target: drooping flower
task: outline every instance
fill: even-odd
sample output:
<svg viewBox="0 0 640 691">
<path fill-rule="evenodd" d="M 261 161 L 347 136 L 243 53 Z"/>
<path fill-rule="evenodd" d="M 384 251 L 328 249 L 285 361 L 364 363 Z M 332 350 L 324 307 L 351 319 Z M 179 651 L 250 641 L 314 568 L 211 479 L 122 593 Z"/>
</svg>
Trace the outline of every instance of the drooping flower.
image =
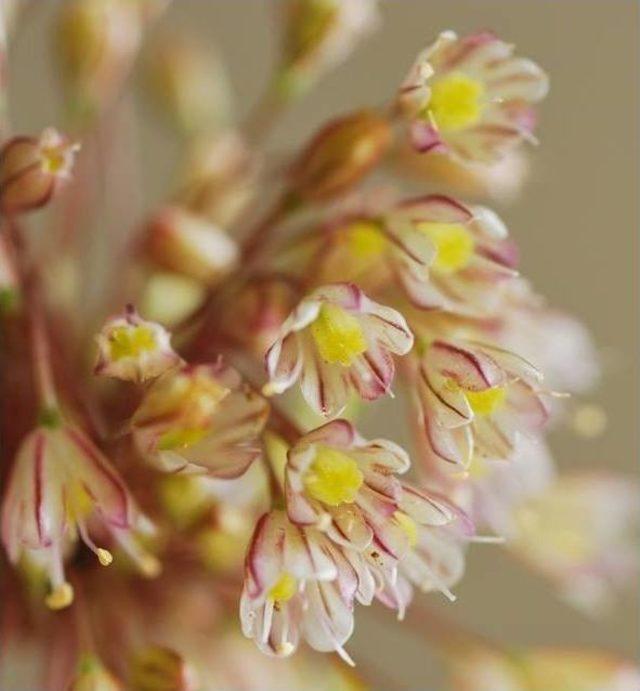
<svg viewBox="0 0 640 691">
<path fill-rule="evenodd" d="M 544 491 L 515 508 L 513 518 L 517 529 L 508 546 L 521 558 L 552 581 L 566 600 L 587 611 L 596 612 L 607 607 L 613 599 L 615 593 L 637 578 L 639 568 L 637 523 L 640 512 L 638 486 L 624 477 L 601 474 L 578 473 L 561 477 Z"/>
<path fill-rule="evenodd" d="M 170 335 L 161 324 L 142 319 L 133 306 L 128 305 L 123 314 L 109 318 L 96 338 L 98 346 L 98 359 L 94 369 L 95 374 L 113 377 L 125 380 L 141 382 L 157 377 L 182 361 L 170 345 Z"/>
<path fill-rule="evenodd" d="M 39 137 L 17 136 L 6 142 L 0 151 L 0 211 L 9 214 L 21 213 L 39 208 L 46 204 L 70 176 L 76 154 L 80 148 L 79 144 L 71 142 L 53 128 L 46 128 Z"/>
<path fill-rule="evenodd" d="M 490 162 L 500 158 L 506 150 L 525 139 L 531 139 L 536 117 L 532 105 L 544 98 L 548 90 L 548 79 L 543 70 L 530 60 L 513 56 L 513 47 L 488 32 L 480 32 L 460 38 L 452 31 L 442 33 L 433 45 L 419 55 L 399 90 L 398 105 L 411 123 L 411 136 L 414 147 L 422 152 L 445 151 L 469 161 Z"/>
<path fill-rule="evenodd" d="M 363 399 L 371 400 L 389 392 L 395 369 L 391 353 L 406 354 L 412 347 L 413 337 L 402 315 L 390 308 L 370 300 L 357 286 L 350 284 L 334 284 L 317 289 L 303 299 L 281 327 L 280 336 L 266 353 L 266 365 L 270 381 L 264 388 L 267 394 L 282 393 L 300 379 L 303 395 L 311 407 L 327 417 L 339 413 L 346 404 L 350 388 L 354 388 Z"/>
<path fill-rule="evenodd" d="M 262 651 L 273 656 L 285 657 L 294 653 L 302 636 L 316 650 L 338 652 L 346 661 L 351 660 L 342 647 L 353 631 L 353 599 L 358 588 L 358 582 L 348 564 L 338 563 L 336 550 L 331 551 L 326 537 L 316 530 L 294 526 L 284 512 L 276 510 L 262 516 L 258 522 L 247 554 L 244 585 L 240 603 L 240 615 L 243 633 L 254 640 Z"/>
<path fill-rule="evenodd" d="M 73 601 L 73 588 L 65 579 L 63 563 L 66 546 L 79 537 L 95 553 L 101 564 L 108 565 L 112 560 L 111 551 L 96 545 L 89 534 L 92 520 L 100 522 L 115 541 L 133 558 L 144 573 L 154 576 L 160 568 L 155 558 L 143 551 L 136 539 L 134 532 L 150 530 L 150 524 L 140 512 L 123 481 L 107 459 L 81 430 L 68 424 L 56 421 L 36 429 L 25 438 L 15 459 L 2 508 L 2 540 L 11 561 L 16 564 L 23 555 L 45 565 L 51 584 L 51 591 L 45 602 L 51 609 L 67 607 Z"/>
<path fill-rule="evenodd" d="M 437 458 L 466 467 L 477 457 L 497 460 L 510 458 L 519 434 L 530 434 L 538 430 L 547 419 L 547 408 L 539 391 L 541 375 L 535 367 L 519 356 L 489 344 L 473 342 L 435 340 L 425 352 L 419 369 L 418 390 L 422 408 L 424 425 L 430 450 Z"/>
<path fill-rule="evenodd" d="M 394 249 L 392 256 L 399 280 L 409 297 L 416 306 L 427 309 L 440 309 L 474 316 L 495 309 L 501 295 L 501 284 L 516 275 L 517 253 L 514 244 L 509 240 L 506 226 L 493 211 L 481 206 L 467 206 L 453 199 L 438 194 L 403 201 L 384 216 L 384 224 L 391 237 Z"/>
<path fill-rule="evenodd" d="M 379 23 L 379 13 L 376 0 L 288 0 L 285 4 L 284 11 L 286 19 L 280 83 L 280 87 L 285 96 L 306 90 L 319 77 L 346 59 L 360 40 L 373 31 Z"/>
<path fill-rule="evenodd" d="M 131 429 L 136 448 L 153 465 L 166 472 L 205 472 L 217 478 L 234 478 L 242 474 L 261 453 L 259 436 L 266 421 L 268 410 L 268 402 L 244 383 L 236 371 L 220 362 L 210 364 L 186 365 L 168 372 L 157 380 L 148 388 L 140 405 L 132 416 Z"/>
</svg>

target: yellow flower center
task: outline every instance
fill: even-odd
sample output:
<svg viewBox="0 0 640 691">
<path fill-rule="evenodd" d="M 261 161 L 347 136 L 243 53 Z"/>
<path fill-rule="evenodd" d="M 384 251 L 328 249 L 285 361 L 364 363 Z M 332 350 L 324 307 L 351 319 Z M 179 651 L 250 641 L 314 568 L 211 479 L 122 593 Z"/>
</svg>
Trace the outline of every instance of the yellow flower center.
<svg viewBox="0 0 640 691">
<path fill-rule="evenodd" d="M 202 428 L 180 428 L 167 431 L 161 435 L 158 441 L 158 449 L 162 451 L 188 448 L 201 440 L 205 435 L 207 430 Z"/>
<path fill-rule="evenodd" d="M 305 489 L 312 498 L 330 506 L 337 506 L 343 503 L 349 503 L 354 501 L 363 482 L 363 475 L 354 459 L 342 452 L 325 447 L 319 447 L 314 460 L 304 478 Z"/>
<path fill-rule="evenodd" d="M 432 116 L 439 130 L 453 132 L 470 127 L 478 122 L 485 106 L 484 100 L 485 88 L 482 82 L 478 80 L 461 73 L 452 73 L 436 81 L 432 86 L 430 99 L 426 107 L 427 114 Z"/>
<path fill-rule="evenodd" d="M 74 482 L 69 484 L 65 493 L 65 507 L 68 521 L 73 523 L 81 521 L 85 518 L 92 512 L 94 503 L 87 491 L 81 483 Z"/>
<path fill-rule="evenodd" d="M 356 358 L 367 349 L 367 344 L 358 319 L 337 305 L 329 304 L 323 304 L 316 319 L 311 325 L 310 330 L 320 355 L 328 363 L 338 363 L 344 366 L 350 366 Z"/>
<path fill-rule="evenodd" d="M 276 602 L 286 602 L 292 598 L 297 592 L 297 579 L 287 572 L 283 572 L 269 591 L 268 598 Z"/>
<path fill-rule="evenodd" d="M 433 244 L 436 252 L 432 267 L 436 271 L 448 274 L 464 269 L 469 264 L 474 251 L 475 243 L 472 235 L 463 225 L 437 222 L 424 222 L 417 225 L 418 230 L 428 237 Z"/>
<path fill-rule="evenodd" d="M 417 525 L 413 519 L 405 513 L 397 510 L 394 514 L 395 521 L 405 533 L 410 547 L 415 547 L 418 541 L 418 529 Z"/>
<path fill-rule="evenodd" d="M 120 326 L 112 330 L 109 336 L 110 353 L 111 357 L 114 361 L 129 357 L 136 358 L 144 353 L 152 351 L 156 348 L 156 344 L 153 331 L 148 326 Z"/>
<path fill-rule="evenodd" d="M 506 386 L 497 386 L 481 391 L 473 391 L 465 390 L 465 395 L 469 404 L 476 415 L 486 417 L 490 416 L 502 406 L 503 406 L 506 398 Z"/>
<path fill-rule="evenodd" d="M 358 259 L 366 261 L 369 263 L 379 258 L 385 250 L 386 240 L 379 228 L 375 223 L 367 221 L 356 221 L 347 227 L 344 232 L 346 237 L 349 253 Z"/>
</svg>

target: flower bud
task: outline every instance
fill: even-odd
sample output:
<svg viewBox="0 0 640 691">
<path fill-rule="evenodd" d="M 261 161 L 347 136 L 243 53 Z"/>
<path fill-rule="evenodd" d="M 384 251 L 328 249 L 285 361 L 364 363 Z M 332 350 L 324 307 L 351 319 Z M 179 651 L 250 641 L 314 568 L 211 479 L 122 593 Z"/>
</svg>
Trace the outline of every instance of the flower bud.
<svg viewBox="0 0 640 691">
<path fill-rule="evenodd" d="M 303 199 L 317 201 L 328 199 L 346 191 L 358 183 L 371 169 L 375 167 L 389 147 L 391 140 L 391 131 L 388 121 L 371 111 L 361 111 L 333 121 L 318 132 L 295 163 L 292 173 L 292 187 Z"/>
<path fill-rule="evenodd" d="M 76 675 L 68 688 L 68 691 L 123 691 L 124 687 L 103 665 L 98 658 L 91 655 L 85 655 L 79 662 Z"/>
<path fill-rule="evenodd" d="M 229 122 L 231 111 L 231 100 L 229 83 L 222 65 L 216 56 L 208 53 L 191 39 L 180 35 L 168 34 L 156 40 L 147 62 L 147 79 L 152 95 L 157 103 L 169 116 L 179 129 L 187 133 L 215 129 Z"/>
<path fill-rule="evenodd" d="M 219 228 L 205 219 L 177 206 L 167 206 L 156 213 L 147 225 L 144 247 L 148 258 L 161 267 L 206 283 L 214 283 L 235 265 L 238 255 L 237 244 Z"/>
<path fill-rule="evenodd" d="M 170 343 L 170 334 L 159 324 L 142 319 L 133 306 L 128 305 L 124 314 L 109 318 L 96 338 L 98 346 L 98 360 L 94 370 L 95 374 L 113 377 L 124 380 L 142 382 L 159 376 L 172 367 L 180 363 L 181 359 L 173 350 Z"/>
<path fill-rule="evenodd" d="M 133 657 L 131 663 L 131 670 L 130 687 L 132 691 L 191 691 L 196 688 L 197 682 L 194 670 L 188 666 L 183 657 L 169 648 L 157 645 L 152 645 L 138 651 Z"/>
<path fill-rule="evenodd" d="M 0 151 L 0 211 L 7 214 L 24 212 L 42 207 L 50 200 L 70 174 L 79 145 L 70 142 L 53 128 L 48 128 L 38 137 L 17 136 L 9 140 Z"/>
</svg>

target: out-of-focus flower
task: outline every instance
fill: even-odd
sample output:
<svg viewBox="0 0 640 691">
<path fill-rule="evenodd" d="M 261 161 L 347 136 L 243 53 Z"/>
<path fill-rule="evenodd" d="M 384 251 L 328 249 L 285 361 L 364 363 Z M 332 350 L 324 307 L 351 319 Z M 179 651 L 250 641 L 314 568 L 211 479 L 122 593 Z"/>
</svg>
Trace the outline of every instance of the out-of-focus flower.
<svg viewBox="0 0 640 691">
<path fill-rule="evenodd" d="M 487 646 L 474 645 L 463 648 L 454 648 L 448 658 L 451 674 L 451 687 L 459 691 L 633 691 L 640 686 L 640 670 L 631 662 L 604 651 L 578 648 L 535 648 L 520 650 L 502 650 Z"/>
<path fill-rule="evenodd" d="M 489 311 L 497 305 L 501 294 L 500 285 L 517 274 L 514 269 L 517 257 L 514 244 L 508 239 L 506 226 L 493 211 L 481 206 L 468 207 L 450 198 L 437 195 L 403 201 L 384 217 L 384 222 L 392 238 L 394 247 L 393 256 L 399 279 L 411 300 L 419 307 L 429 309 L 440 309 L 472 315 Z"/>
<path fill-rule="evenodd" d="M 380 24 L 377 0 L 287 0 L 283 9 L 285 21 L 283 53 L 278 85 L 284 97 L 293 96 L 309 88 L 316 79 L 346 59 L 360 41 Z"/>
<path fill-rule="evenodd" d="M 157 271 L 150 275 L 145 285 L 141 300 L 142 310 L 148 317 L 169 327 L 177 325 L 193 313 L 202 304 L 206 294 L 206 286 L 194 279 L 173 272 L 163 271 Z"/>
<path fill-rule="evenodd" d="M 113 377 L 125 380 L 141 382 L 157 377 L 181 362 L 181 358 L 172 348 L 170 342 L 170 334 L 159 324 L 142 319 L 133 306 L 129 305 L 123 314 L 109 318 L 96 338 L 98 346 L 98 359 L 94 369 L 95 374 Z"/>
<path fill-rule="evenodd" d="M 531 169 L 529 157 L 523 149 L 509 149 L 499 160 L 489 163 L 483 163 L 463 161 L 443 153 L 434 152 L 426 156 L 417 151 L 408 143 L 403 143 L 393 157 L 394 168 L 402 175 L 409 177 L 421 183 L 426 183 L 438 189 L 444 186 L 449 191 L 466 199 L 492 199 L 504 204 L 510 204 L 517 200 Z"/>
<path fill-rule="evenodd" d="M 420 54 L 399 90 L 398 105 L 411 123 L 411 136 L 414 147 L 422 152 L 435 151 L 447 151 L 465 160 L 490 162 L 500 158 L 506 150 L 524 139 L 531 139 L 535 120 L 532 104 L 544 98 L 548 90 L 548 77 L 532 60 L 512 56 L 514 48 L 487 31 L 460 38 L 452 31 L 442 33 L 434 44 Z"/>
<path fill-rule="evenodd" d="M 179 203 L 192 212 L 222 227 L 227 227 L 236 220 L 256 194 L 258 177 L 261 167 L 258 157 L 251 151 L 243 137 L 235 130 L 226 130 L 213 136 L 204 136 L 196 138 L 189 150 L 180 171 L 176 198 Z"/>
<path fill-rule="evenodd" d="M 626 478 L 613 475 L 577 474 L 561 477 L 544 492 L 524 503 L 513 512 L 517 530 L 508 546 L 517 554 L 556 585 L 563 597 L 584 610 L 596 612 L 608 606 L 616 590 L 623 588 L 638 576 L 638 518 L 640 514 L 640 499 L 637 485 Z"/>
<path fill-rule="evenodd" d="M 358 588 L 358 580 L 350 563 L 345 559 L 338 563 L 339 550 L 330 548 L 325 537 L 319 531 L 293 526 L 282 511 L 273 511 L 259 519 L 247 554 L 244 586 L 240 604 L 240 615 L 243 633 L 254 641 L 263 652 L 274 656 L 285 657 L 294 653 L 301 636 L 316 650 L 338 652 L 346 661 L 351 662 L 343 647 L 353 631 L 353 599 Z"/>
<path fill-rule="evenodd" d="M 83 117 L 106 105 L 112 98 L 126 76 L 135 53 L 140 43 L 145 16 L 145 6 L 152 4 L 133 0 L 66 0 L 61 7 L 57 22 L 56 50 L 63 74 L 72 94 L 72 106 L 77 114 Z"/>
<path fill-rule="evenodd" d="M 280 336 L 266 353 L 266 365 L 270 380 L 264 389 L 267 394 L 281 393 L 290 387 L 300 378 L 303 395 L 313 409 L 327 416 L 338 414 L 346 405 L 350 387 L 354 388 L 362 398 L 369 400 L 377 398 L 390 390 L 395 368 L 391 353 L 402 355 L 407 353 L 413 345 L 413 337 L 402 315 L 395 310 L 372 301 L 356 286 L 351 284 L 333 284 L 316 290 L 302 300 L 281 327 Z"/>
<path fill-rule="evenodd" d="M 65 608 L 73 601 L 73 588 L 64 578 L 63 557 L 66 545 L 79 537 L 94 552 L 103 566 L 112 563 L 112 555 L 107 549 L 96 546 L 89 533 L 90 522 L 96 518 L 146 574 L 155 575 L 159 567 L 154 557 L 143 552 L 135 536 L 136 531 L 150 531 L 147 519 L 140 513 L 124 482 L 89 438 L 77 428 L 52 418 L 50 424 L 35 429 L 24 440 L 16 456 L 3 504 L 2 517 L 2 539 L 11 561 L 16 564 L 22 556 L 44 563 L 51 583 L 51 591 L 45 601 L 51 609 Z"/>
<path fill-rule="evenodd" d="M 147 74 L 150 87 L 156 102 L 163 108 L 180 130 L 188 134 L 192 134 L 206 130 L 210 131 L 227 125 L 231 116 L 231 91 L 226 72 L 220 60 L 197 43 L 193 38 L 171 32 L 162 34 L 153 41 L 147 63 Z"/>
<path fill-rule="evenodd" d="M 259 437 L 268 415 L 268 404 L 263 398 L 244 384 L 236 371 L 220 362 L 215 364 L 185 365 L 167 373 L 152 383 L 131 419 L 131 429 L 136 448 L 151 464 L 166 472 L 206 472 L 217 478 L 233 478 L 243 474 L 261 452 Z"/>
<path fill-rule="evenodd" d="M 97 657 L 93 655 L 85 655 L 79 660 L 77 672 L 73 680 L 68 687 L 67 691 L 124 691 L 124 685 L 113 676 Z"/>
<path fill-rule="evenodd" d="M 205 218 L 194 214 L 177 206 L 168 206 L 161 209 L 147 222 L 145 232 L 144 250 L 147 257 L 158 266 L 208 284 L 216 282 L 233 268 L 238 258 L 238 249 L 236 244 L 227 234 Z"/>
<path fill-rule="evenodd" d="M 39 137 L 18 136 L 7 141 L 0 151 L 0 211 L 6 214 L 21 213 L 42 207 L 54 196 L 61 186 L 70 176 L 76 154 L 80 145 L 72 142 L 52 128 L 46 128 Z"/>
<path fill-rule="evenodd" d="M 157 645 L 151 645 L 135 652 L 130 663 L 129 688 L 133 691 L 195 691 L 198 687 L 198 680 L 194 671 L 180 654 L 169 648 Z"/>
<path fill-rule="evenodd" d="M 514 354 L 491 345 L 472 342 L 435 340 L 426 350 L 419 371 L 418 388 L 423 414 L 423 420 L 430 448 L 435 456 L 447 462 L 468 467 L 474 458 L 501 460 L 511 457 L 518 435 L 536 432 L 548 418 L 547 409 L 538 390 L 542 375 L 530 363 Z"/>
<path fill-rule="evenodd" d="M 354 186 L 377 165 L 388 149 L 391 141 L 391 130 L 387 120 L 372 111 L 360 111 L 332 121 L 316 134 L 294 163 L 291 172 L 291 189 L 304 200 L 316 202 L 329 199 L 347 191 Z"/>
<path fill-rule="evenodd" d="M 19 299 L 19 284 L 15 261 L 14 252 L 4 233 L 0 235 L 0 316 L 11 312 L 16 306 Z"/>
</svg>

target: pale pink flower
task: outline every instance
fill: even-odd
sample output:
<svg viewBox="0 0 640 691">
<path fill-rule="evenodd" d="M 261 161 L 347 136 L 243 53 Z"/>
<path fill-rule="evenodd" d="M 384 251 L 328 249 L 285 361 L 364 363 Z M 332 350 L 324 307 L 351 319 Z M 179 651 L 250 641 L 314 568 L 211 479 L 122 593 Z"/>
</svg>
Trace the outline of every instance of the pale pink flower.
<svg viewBox="0 0 640 691">
<path fill-rule="evenodd" d="M 313 409 L 327 416 L 338 415 L 348 401 L 349 389 L 355 389 L 364 400 L 372 400 L 390 391 L 395 369 L 392 354 L 405 355 L 413 346 L 413 337 L 402 315 L 395 310 L 372 301 L 354 284 L 333 284 L 319 288 L 303 299 L 282 325 L 279 337 L 266 353 L 266 365 L 270 381 L 265 387 L 265 394 L 282 393 L 300 379 L 303 396 Z"/>
<path fill-rule="evenodd" d="M 241 476 L 261 453 L 260 436 L 268 415 L 268 404 L 263 398 L 244 383 L 236 371 L 220 362 L 209 364 L 187 365 L 171 370 L 151 384 L 131 419 L 131 430 L 136 448 L 152 465 L 165 472 L 207 473 L 214 477 L 227 479 Z"/>
<path fill-rule="evenodd" d="M 471 161 L 490 162 L 502 157 L 506 151 L 524 139 L 531 140 L 536 116 L 531 105 L 545 98 L 548 88 L 548 79 L 543 70 L 530 60 L 513 56 L 513 47 L 489 32 L 480 32 L 460 38 L 452 31 L 446 31 L 439 36 L 436 42 L 419 55 L 399 90 L 398 105 L 410 122 L 412 143 L 420 152 L 437 151 L 450 152 L 463 159 Z"/>
</svg>

